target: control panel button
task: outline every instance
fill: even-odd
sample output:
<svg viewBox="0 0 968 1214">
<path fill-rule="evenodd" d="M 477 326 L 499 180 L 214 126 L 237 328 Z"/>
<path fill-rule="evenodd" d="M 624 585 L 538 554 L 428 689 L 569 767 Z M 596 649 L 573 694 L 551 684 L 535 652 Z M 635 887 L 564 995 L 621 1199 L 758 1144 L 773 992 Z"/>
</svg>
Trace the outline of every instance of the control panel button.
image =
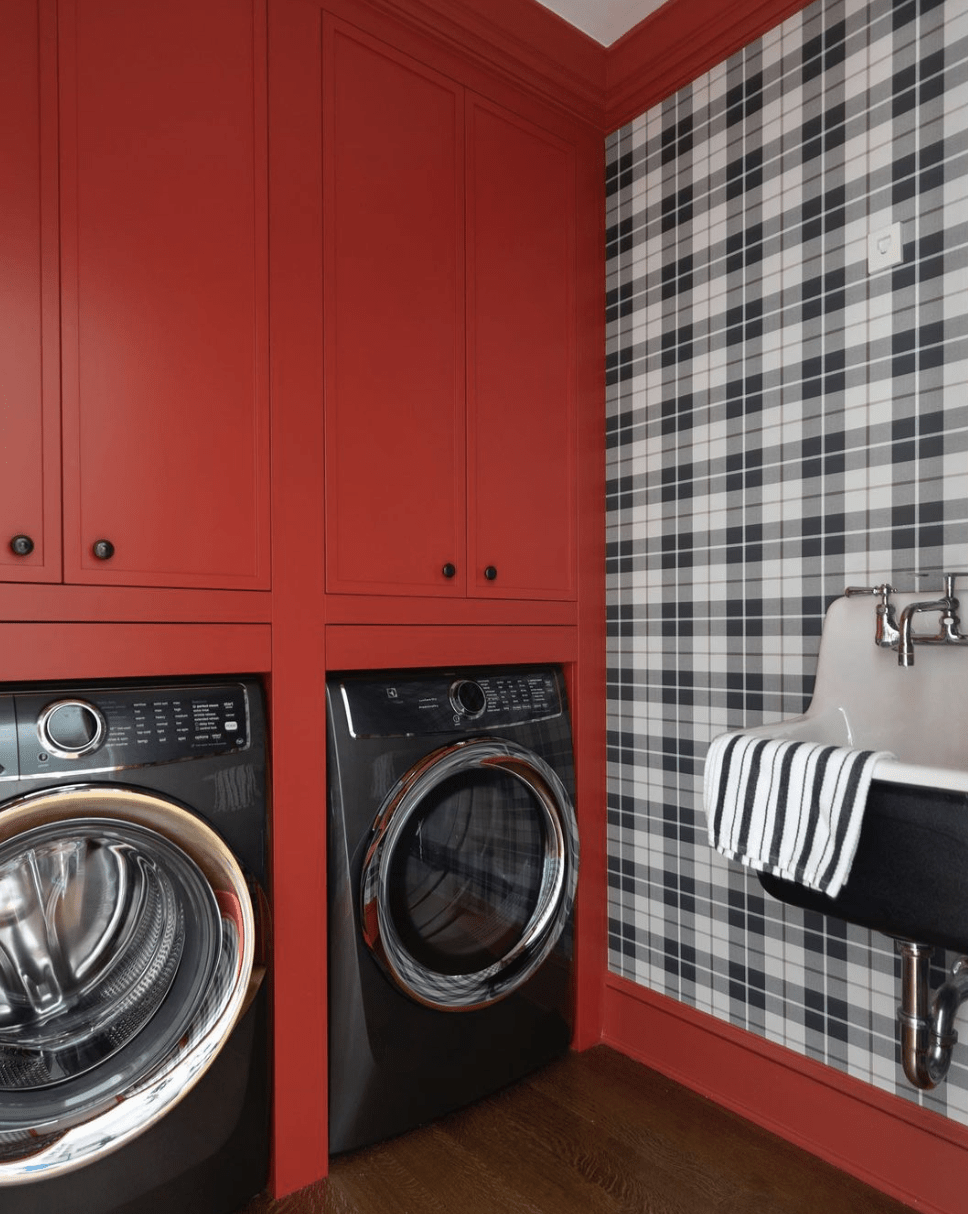
<svg viewBox="0 0 968 1214">
<path fill-rule="evenodd" d="M 37 727 L 41 743 L 48 751 L 60 757 L 75 758 L 91 753 L 100 747 L 106 736 L 107 729 L 105 718 L 98 709 L 86 701 L 74 700 L 57 701 L 45 709 L 39 718 Z"/>
<path fill-rule="evenodd" d="M 452 685 L 450 692 L 450 700 L 455 711 L 472 719 L 482 715 L 487 705 L 487 699 L 484 691 L 478 683 L 472 680 L 459 680 Z"/>
</svg>

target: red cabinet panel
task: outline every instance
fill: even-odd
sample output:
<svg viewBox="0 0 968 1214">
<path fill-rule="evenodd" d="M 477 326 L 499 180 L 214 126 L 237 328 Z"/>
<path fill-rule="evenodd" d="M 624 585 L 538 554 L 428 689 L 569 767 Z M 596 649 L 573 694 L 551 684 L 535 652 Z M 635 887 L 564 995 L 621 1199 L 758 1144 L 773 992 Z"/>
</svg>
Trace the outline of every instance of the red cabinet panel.
<svg viewBox="0 0 968 1214">
<path fill-rule="evenodd" d="M 160 6 L 151 0 L 63 0 L 60 13 L 65 573 L 66 581 L 255 589 L 268 585 L 268 421 L 266 263 L 265 9 L 262 0 L 173 0 Z M 105 538 L 115 547 L 110 560 L 97 560 L 92 545 Z"/>
<path fill-rule="evenodd" d="M 323 63 L 323 173 L 327 591 L 344 593 L 562 599 L 575 598 L 575 402 L 576 384 L 575 235 L 575 148 L 348 25 L 334 20 L 326 26 Z"/>
<path fill-rule="evenodd" d="M 463 299 L 463 119 L 461 90 L 450 81 L 335 20 L 325 28 L 323 156 L 327 589 L 339 592 L 404 593 L 462 593 L 464 484 Z M 449 579 L 441 571 L 448 563 L 456 570 Z"/>
<path fill-rule="evenodd" d="M 573 598 L 576 591 L 576 460 L 575 149 L 529 123 L 476 97 L 468 100 L 468 234 L 467 247 L 469 582 L 472 592 L 506 597 Z M 484 573 L 487 568 L 497 575 L 490 581 Z"/>
<path fill-rule="evenodd" d="M 56 55 L 53 6 L 15 0 L 2 0 L 0 7 L 0 189 L 0 473 L 0 580 L 47 581 L 60 579 L 58 361 L 56 185 Z M 24 552 L 19 556 L 10 545 L 15 536 Z"/>
</svg>

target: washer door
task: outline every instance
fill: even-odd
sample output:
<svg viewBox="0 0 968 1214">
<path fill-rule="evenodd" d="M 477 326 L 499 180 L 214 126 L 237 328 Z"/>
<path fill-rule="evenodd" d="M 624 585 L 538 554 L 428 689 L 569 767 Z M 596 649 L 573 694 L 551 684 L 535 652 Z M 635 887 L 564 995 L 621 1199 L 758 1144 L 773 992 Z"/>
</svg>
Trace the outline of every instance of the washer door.
<svg viewBox="0 0 968 1214">
<path fill-rule="evenodd" d="M 523 984 L 550 954 L 566 925 L 573 905 L 578 865 L 578 836 L 571 798 L 554 770 L 533 752 L 507 740 L 487 737 L 462 741 L 433 752 L 409 770 L 391 790 L 377 818 L 362 872 L 362 928 L 367 945 L 399 987 L 418 1003 L 444 1010 L 470 1010 L 496 1002 Z"/>
<path fill-rule="evenodd" d="M 38 793 L 8 804 L 0 813 L 0 1186 L 53 1176 L 83 1166 L 119 1147 L 167 1113 L 209 1067 L 242 1012 L 253 976 L 256 918 L 243 874 L 224 842 L 197 817 L 165 798 L 119 787 L 77 786 Z"/>
</svg>

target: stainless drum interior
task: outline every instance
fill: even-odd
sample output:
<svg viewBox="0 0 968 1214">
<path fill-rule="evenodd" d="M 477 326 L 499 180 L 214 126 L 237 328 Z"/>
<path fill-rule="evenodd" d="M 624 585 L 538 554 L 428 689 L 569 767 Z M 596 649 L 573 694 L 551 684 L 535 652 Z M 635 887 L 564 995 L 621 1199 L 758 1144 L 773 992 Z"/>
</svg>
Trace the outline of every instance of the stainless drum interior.
<svg viewBox="0 0 968 1214">
<path fill-rule="evenodd" d="M 138 825 L 99 819 L 81 819 L 37 828 L 0 846 L 0 1125 L 10 1131 L 23 1116 L 29 1125 L 52 1115 L 68 1101 L 75 1115 L 104 1101 L 100 1082 L 89 1073 L 111 1058 L 110 1082 L 124 1088 L 162 1061 L 190 1023 L 198 998 L 214 977 L 221 935 L 219 906 L 203 875 L 188 856 L 161 836 Z M 164 1005 L 165 1013 L 145 1031 Z"/>
<path fill-rule="evenodd" d="M 0 1184 L 17 1183 L 77 1167 L 114 1149 L 152 1124 L 189 1090 L 214 1058 L 240 1013 L 252 973 L 255 919 L 244 876 L 224 842 L 194 815 L 165 798 L 115 786 L 68 786 L 22 798 L 0 812 Z"/>
</svg>

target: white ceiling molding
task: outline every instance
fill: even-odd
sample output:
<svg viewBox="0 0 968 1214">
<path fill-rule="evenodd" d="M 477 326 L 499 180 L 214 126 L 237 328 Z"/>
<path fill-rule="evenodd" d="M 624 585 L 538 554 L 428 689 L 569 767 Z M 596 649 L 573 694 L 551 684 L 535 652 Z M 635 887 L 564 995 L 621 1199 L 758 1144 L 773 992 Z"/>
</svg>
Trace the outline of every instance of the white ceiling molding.
<svg viewBox="0 0 968 1214">
<path fill-rule="evenodd" d="M 664 0 L 537 0 L 544 6 L 604 46 L 609 46 L 659 7 Z"/>
</svg>

